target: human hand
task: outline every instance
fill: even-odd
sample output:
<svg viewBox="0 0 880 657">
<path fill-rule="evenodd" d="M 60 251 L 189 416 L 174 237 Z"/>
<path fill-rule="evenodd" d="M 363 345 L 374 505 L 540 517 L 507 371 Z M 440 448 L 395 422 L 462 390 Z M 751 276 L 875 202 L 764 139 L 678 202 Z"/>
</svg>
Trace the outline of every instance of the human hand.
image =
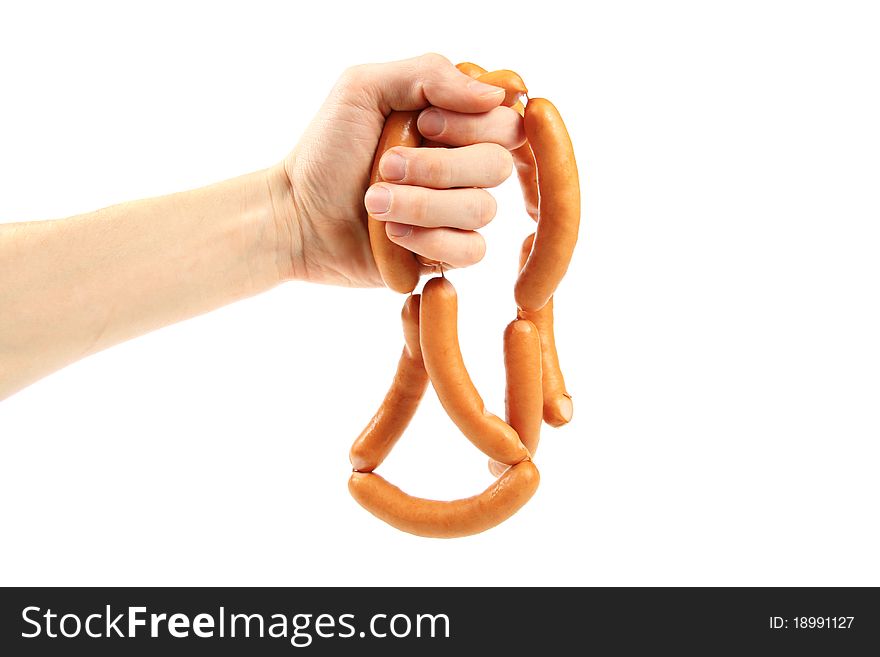
<svg viewBox="0 0 880 657">
<path fill-rule="evenodd" d="M 379 286 L 383 284 L 371 252 L 366 222 L 368 208 L 373 217 L 385 221 L 388 238 L 425 259 L 439 261 L 453 268 L 476 264 L 485 254 L 485 242 L 477 231 L 496 215 L 495 199 L 485 189 L 501 184 L 513 171 L 510 151 L 526 141 L 520 116 L 510 108 L 499 106 L 505 96 L 502 89 L 481 84 L 461 73 L 445 58 L 434 53 L 415 58 L 391 63 L 362 65 L 350 68 L 343 74 L 297 145 L 274 174 L 287 185 L 276 205 L 277 223 L 290 240 L 291 276 L 300 280 L 350 286 Z M 369 186 L 369 173 L 386 116 L 393 110 L 422 110 L 417 126 L 425 137 L 454 148 L 393 148 L 384 155 L 379 168 L 385 181 Z"/>
</svg>

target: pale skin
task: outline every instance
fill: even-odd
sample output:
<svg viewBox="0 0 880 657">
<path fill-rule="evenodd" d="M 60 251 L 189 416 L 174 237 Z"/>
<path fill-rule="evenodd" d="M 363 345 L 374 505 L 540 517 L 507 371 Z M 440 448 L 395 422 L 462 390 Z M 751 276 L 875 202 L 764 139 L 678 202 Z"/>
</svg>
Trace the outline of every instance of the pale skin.
<svg viewBox="0 0 880 657">
<path fill-rule="evenodd" d="M 431 54 L 409 60 L 351 67 L 342 76 L 292 152 L 283 161 L 269 168 L 196 190 L 122 204 L 70 218 L 0 225 L 0 400 L 78 359 L 137 336 L 258 293 L 290 280 L 358 287 L 383 285 L 370 250 L 366 226 L 366 210 L 385 222 L 388 237 L 424 258 L 463 268 L 481 260 L 486 246 L 478 231 L 495 216 L 495 201 L 487 189 L 502 183 L 513 171 L 510 151 L 526 141 L 518 113 L 500 105 L 505 91 L 472 81 L 440 55 Z M 386 115 L 393 110 L 423 110 L 417 123 L 424 136 L 453 148 L 395 148 L 384 155 L 379 168 L 386 182 L 368 186 L 370 167 Z"/>
</svg>

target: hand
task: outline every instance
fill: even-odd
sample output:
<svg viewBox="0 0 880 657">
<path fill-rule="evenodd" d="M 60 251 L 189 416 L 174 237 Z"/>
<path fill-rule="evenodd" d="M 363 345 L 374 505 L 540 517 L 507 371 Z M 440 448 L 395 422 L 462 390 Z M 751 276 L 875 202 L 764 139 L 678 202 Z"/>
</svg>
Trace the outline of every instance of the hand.
<svg viewBox="0 0 880 657">
<path fill-rule="evenodd" d="M 485 241 L 475 230 L 487 224 L 497 212 L 494 198 L 484 188 L 497 186 L 512 173 L 511 150 L 525 142 L 521 116 L 501 104 L 504 90 L 476 82 L 460 72 L 442 55 L 429 54 L 416 58 L 392 63 L 355 66 L 344 73 L 294 150 L 281 165 L 289 196 L 279 204 L 282 233 L 290 236 L 291 276 L 308 281 L 351 286 L 382 286 L 382 282 L 371 253 L 366 225 L 367 207 L 375 218 L 387 220 L 386 232 L 393 241 L 423 257 L 457 267 L 472 265 L 484 257 Z M 386 181 L 368 188 L 371 166 L 386 116 L 393 110 L 423 110 L 417 123 L 424 137 L 456 148 L 394 148 L 383 156 L 379 169 Z"/>
</svg>

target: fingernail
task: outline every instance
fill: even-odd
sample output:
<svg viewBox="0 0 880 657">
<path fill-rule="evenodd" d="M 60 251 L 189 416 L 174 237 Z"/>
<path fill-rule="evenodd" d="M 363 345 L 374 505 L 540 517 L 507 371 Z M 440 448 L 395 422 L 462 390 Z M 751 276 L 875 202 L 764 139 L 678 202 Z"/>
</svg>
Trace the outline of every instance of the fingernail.
<svg viewBox="0 0 880 657">
<path fill-rule="evenodd" d="M 405 237 L 411 234 L 412 230 L 412 226 L 410 225 L 393 222 L 386 222 L 386 231 L 389 236 L 398 238 Z"/>
<path fill-rule="evenodd" d="M 390 181 L 398 181 L 403 180 L 406 174 L 406 161 L 404 157 L 394 152 L 388 152 L 380 159 L 380 173 L 383 179 Z"/>
<path fill-rule="evenodd" d="M 390 208 L 392 196 L 390 190 L 383 186 L 379 185 L 374 185 L 368 189 L 365 195 L 365 205 L 368 212 L 372 214 L 382 214 L 388 212 Z"/>
<path fill-rule="evenodd" d="M 487 98 L 506 93 L 503 88 L 490 85 L 474 80 L 467 84 L 470 90 L 481 98 Z"/>
<path fill-rule="evenodd" d="M 418 127 L 423 136 L 428 137 L 436 136 L 442 133 L 446 125 L 446 120 L 442 113 L 438 110 L 434 109 L 430 109 L 422 113 L 418 120 Z"/>
</svg>

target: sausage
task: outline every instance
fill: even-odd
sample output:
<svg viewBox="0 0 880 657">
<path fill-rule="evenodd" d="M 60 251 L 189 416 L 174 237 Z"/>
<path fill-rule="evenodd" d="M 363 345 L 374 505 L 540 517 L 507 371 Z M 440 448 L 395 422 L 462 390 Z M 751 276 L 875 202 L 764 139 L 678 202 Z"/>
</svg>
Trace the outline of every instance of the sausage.
<svg viewBox="0 0 880 657">
<path fill-rule="evenodd" d="M 483 83 L 503 88 L 505 89 L 505 98 L 502 104 L 510 108 L 519 101 L 520 96 L 528 93 L 528 89 L 520 76 L 513 71 L 504 69 L 485 73 L 478 76 L 476 79 Z"/>
<path fill-rule="evenodd" d="M 516 513 L 534 494 L 539 484 L 540 478 L 539 472 L 531 461 L 523 461 L 511 467 L 481 494 L 469 498 L 448 502 L 431 500 L 410 496 L 375 473 L 353 473 L 349 480 L 349 491 L 356 501 L 373 515 L 399 530 L 420 536 L 434 538 L 454 538 L 476 534 L 496 526 Z"/>
<path fill-rule="evenodd" d="M 570 138 L 558 110 L 547 99 L 535 98 L 529 100 L 525 113 L 525 131 L 534 154 L 538 172 L 539 200 L 539 218 L 535 241 L 530 255 L 516 282 L 514 293 L 518 306 L 525 311 L 537 311 L 547 303 L 566 272 L 576 243 L 580 217 L 580 191 L 576 162 Z"/>
<path fill-rule="evenodd" d="M 385 222 L 368 215 L 368 227 L 371 249 L 379 271 L 386 286 L 400 293 L 411 293 L 418 283 L 420 275 L 420 267 L 414 253 L 391 241 L 386 234 Z M 388 117 L 380 137 L 374 158 L 370 180 L 371 185 L 381 181 L 379 170 L 379 163 L 383 154 L 392 147 L 399 146 L 415 147 L 421 145 L 421 136 L 416 125 L 419 111 L 394 111 Z"/>
<path fill-rule="evenodd" d="M 506 90 L 505 98 L 502 104 L 511 107 L 519 100 L 519 96 L 529 92 L 521 77 L 513 71 L 505 69 L 490 72 L 478 65 L 471 62 L 463 62 L 456 65 L 459 70 L 470 77 L 491 85 L 500 87 Z"/>
<path fill-rule="evenodd" d="M 462 62 L 456 65 L 456 68 L 467 75 L 472 78 L 476 78 L 483 74 L 487 73 L 487 70 L 480 66 L 471 62 Z"/>
<path fill-rule="evenodd" d="M 412 419 L 427 388 L 428 378 L 423 364 L 419 339 L 419 313 L 420 295 L 411 295 L 405 302 L 401 313 L 405 340 L 405 345 L 392 384 L 379 409 L 352 445 L 350 452 L 350 460 L 355 471 L 369 472 L 379 466 L 397 442 Z"/>
<path fill-rule="evenodd" d="M 526 211 L 534 221 L 538 221 L 539 197 L 538 176 L 533 151 L 527 140 L 522 146 L 512 151 L 515 169 L 519 180 Z"/>
<path fill-rule="evenodd" d="M 531 149 L 527 141 L 521 146 L 511 151 L 519 179 L 527 212 L 537 222 L 538 199 L 537 174 Z M 511 108 L 524 117 L 524 107 L 519 96 L 529 93 L 521 77 L 513 71 L 507 70 L 500 70 L 483 74 L 476 78 L 480 81 L 506 89 L 505 99 L 501 104 Z"/>
<path fill-rule="evenodd" d="M 491 85 L 504 88 L 506 92 L 504 101 L 500 104 L 513 108 L 522 116 L 525 108 L 519 100 L 520 96 L 528 93 L 527 87 L 521 77 L 513 71 L 504 69 L 490 72 L 480 66 L 470 62 L 463 62 L 456 65 L 459 70 L 470 77 Z"/>
<path fill-rule="evenodd" d="M 457 331 L 457 295 L 451 283 L 446 278 L 436 277 L 427 281 L 422 292 L 420 316 L 420 339 L 425 368 L 440 401 L 448 415 L 470 441 L 491 458 L 505 464 L 515 464 L 530 456 L 514 429 L 492 413 L 488 412 L 465 367 L 460 350 Z"/>
<path fill-rule="evenodd" d="M 382 405 L 352 446 L 350 456 L 354 470 L 348 488 L 358 504 L 397 529 L 421 536 L 449 538 L 476 534 L 507 520 L 533 496 L 541 478 L 531 459 L 538 446 L 542 421 L 557 427 L 571 420 L 573 409 L 558 362 L 553 327 L 553 295 L 568 266 L 576 242 L 580 217 L 580 192 L 576 162 L 567 130 L 556 108 L 547 99 L 531 99 L 525 109 L 518 98 L 528 92 L 520 76 L 509 70 L 488 72 L 471 62 L 457 65 L 466 75 L 506 89 L 504 104 L 523 115 L 527 141 L 513 153 L 527 211 L 538 222 L 537 231 L 523 242 L 516 285 L 517 317 L 506 328 L 504 336 L 506 422 L 488 412 L 464 365 L 457 334 L 457 295 L 451 283 L 443 277 L 428 280 L 421 295 L 411 295 L 404 304 L 402 318 L 405 342 L 395 377 Z M 447 503 L 410 496 L 374 473 L 408 426 L 424 394 L 430 379 L 446 412 L 467 438 L 490 457 L 490 469 L 499 478 L 480 495 Z M 413 292 L 421 270 L 419 258 L 387 239 L 384 222 L 367 217 L 372 250 L 385 285 L 400 292 Z M 383 153 L 394 145 L 444 147 L 440 143 L 422 139 L 416 128 L 417 112 L 393 112 L 387 119 L 374 159 L 371 184 L 379 181 L 378 164 Z"/>
<path fill-rule="evenodd" d="M 534 155 L 527 139 L 523 145 L 511 151 L 517 176 L 519 181 L 526 212 L 534 221 L 538 220 L 539 197 L 538 178 Z M 524 117 L 524 107 L 521 101 L 517 100 L 511 107 Z"/>
<path fill-rule="evenodd" d="M 543 418 L 546 423 L 554 427 L 559 427 L 569 422 L 573 414 L 573 404 L 571 395 L 567 392 L 563 375 L 559 365 L 553 326 L 553 297 L 540 310 L 531 312 L 519 310 L 517 317 L 531 321 L 535 325 L 540 336 L 542 368 L 543 412 Z"/>
<path fill-rule="evenodd" d="M 519 310 L 518 317 L 532 322 L 536 327 L 540 336 L 542 368 L 543 416 L 545 422 L 554 427 L 562 426 L 571 420 L 573 413 L 573 404 L 571 395 L 567 392 L 563 375 L 559 363 L 554 333 L 553 297 L 538 311 L 531 312 Z M 533 234 L 524 240 L 520 257 L 520 269 L 524 266 L 532 248 L 535 235 Z"/>
<path fill-rule="evenodd" d="M 523 145 L 511 151 L 525 206 L 527 212 L 532 219 L 538 221 L 539 196 L 537 174 L 534 155 L 527 140 Z M 457 65 L 460 70 L 471 77 L 485 80 L 484 76 L 490 75 L 481 66 L 468 62 L 464 62 Z M 518 99 L 511 107 L 523 117 L 524 109 L 522 104 Z M 524 83 L 522 83 L 523 93 L 528 93 Z M 522 82 L 521 78 L 514 73 L 518 79 Z M 505 98 L 505 104 L 507 100 L 508 93 Z"/>
<path fill-rule="evenodd" d="M 507 326 L 504 333 L 504 360 L 506 375 L 505 408 L 507 423 L 516 430 L 523 444 L 534 458 L 539 443 L 543 409 L 541 341 L 536 327 L 530 320 L 516 319 Z M 490 460 L 490 471 L 497 476 L 503 472 L 506 466 Z"/>
<path fill-rule="evenodd" d="M 530 320 L 516 319 L 507 326 L 504 335 L 504 358 L 506 377 L 505 406 L 507 421 L 517 432 L 530 454 L 534 455 L 538 447 L 542 418 L 543 396 L 541 381 L 541 345 L 538 330 Z"/>
<path fill-rule="evenodd" d="M 456 65 L 459 70 L 472 78 L 505 88 L 507 91 L 505 100 L 501 103 L 514 109 L 522 116 L 524 112 L 524 108 L 522 104 L 518 99 L 518 95 L 527 93 L 527 89 L 521 77 L 512 71 L 507 70 L 494 72 L 490 73 L 480 66 L 470 62 L 463 62 Z M 491 81 L 494 74 L 502 72 L 515 77 L 511 77 L 510 80 L 498 79 Z M 514 92 L 513 85 L 522 88 L 517 94 L 516 102 L 510 103 L 511 97 Z M 486 80 L 482 79 L 484 75 L 488 78 Z"/>
</svg>

